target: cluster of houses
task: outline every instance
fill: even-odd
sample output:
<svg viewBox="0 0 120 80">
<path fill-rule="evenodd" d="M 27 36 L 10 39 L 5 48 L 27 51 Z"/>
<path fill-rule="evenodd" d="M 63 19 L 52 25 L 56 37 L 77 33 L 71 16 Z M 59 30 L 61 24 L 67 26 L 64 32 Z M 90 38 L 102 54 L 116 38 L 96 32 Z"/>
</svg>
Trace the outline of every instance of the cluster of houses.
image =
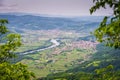
<svg viewBox="0 0 120 80">
<path fill-rule="evenodd" d="M 90 49 L 96 51 L 96 47 L 98 43 L 99 45 L 99 42 L 86 41 L 82 40 L 80 41 L 79 41 L 68 43 L 65 44 L 67 45 L 61 48 L 56 48 L 54 49 L 54 53 L 52 54 L 59 54 L 64 51 L 67 51 L 75 49 L 84 49 L 89 50 Z"/>
</svg>

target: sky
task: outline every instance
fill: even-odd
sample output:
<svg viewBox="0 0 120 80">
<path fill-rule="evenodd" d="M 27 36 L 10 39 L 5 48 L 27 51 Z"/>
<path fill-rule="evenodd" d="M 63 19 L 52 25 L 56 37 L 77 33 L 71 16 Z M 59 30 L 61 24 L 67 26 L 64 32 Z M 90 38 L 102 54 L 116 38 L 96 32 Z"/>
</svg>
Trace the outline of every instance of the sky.
<svg viewBox="0 0 120 80">
<path fill-rule="evenodd" d="M 93 7 L 93 1 L 91 0 L 0 0 L 0 13 L 16 12 L 30 13 L 41 14 L 55 15 L 68 16 L 83 16 L 90 15 L 90 14 L 89 10 L 92 5 Z M 107 10 L 103 9 L 97 10 L 98 11 L 93 14 L 94 15 L 98 16 L 101 15 L 110 15 L 113 13 L 111 13 L 112 11 L 109 7 Z"/>
</svg>

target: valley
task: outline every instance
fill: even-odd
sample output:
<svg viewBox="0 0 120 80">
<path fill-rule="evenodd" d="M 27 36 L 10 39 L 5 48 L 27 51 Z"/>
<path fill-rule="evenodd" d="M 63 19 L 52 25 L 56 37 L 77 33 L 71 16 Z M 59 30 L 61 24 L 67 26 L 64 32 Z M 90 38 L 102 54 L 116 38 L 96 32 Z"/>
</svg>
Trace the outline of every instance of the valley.
<svg viewBox="0 0 120 80">
<path fill-rule="evenodd" d="M 96 29 L 103 18 L 102 16 L 92 16 L 76 17 L 72 18 L 54 17 L 47 17 L 32 15 L 14 15 L 2 14 L 1 13 L 0 18 L 8 19 L 10 21 L 8 25 L 7 25 L 10 30 L 14 33 L 17 33 L 21 35 L 22 46 L 15 51 L 15 53 L 19 56 L 11 61 L 14 63 L 23 63 L 27 65 L 29 70 L 35 73 L 35 74 L 37 78 L 52 77 L 57 76 L 57 72 L 61 77 L 62 73 L 64 73 L 73 74 L 80 71 L 88 72 L 92 72 L 96 69 L 100 67 L 103 67 L 108 64 L 114 64 L 114 60 L 117 58 L 118 61 L 120 61 L 118 58 L 119 54 L 115 55 L 112 54 L 117 53 L 119 53 L 119 50 L 117 51 L 112 48 L 106 47 L 96 41 L 96 38 L 89 32 L 93 32 Z M 115 64 L 116 69 L 120 65 Z M 108 60 L 110 56 L 111 60 Z M 104 53 L 109 53 L 107 54 Z"/>
<path fill-rule="evenodd" d="M 27 33 L 23 33 L 31 36 L 24 36 L 23 37 L 23 41 L 24 45 L 20 48 L 19 48 L 17 52 L 19 52 L 24 55 L 19 56 L 19 61 L 27 65 L 28 65 L 29 69 L 34 72 L 37 76 L 38 78 L 39 76 L 44 77 L 48 75 L 48 74 L 62 72 L 75 67 L 80 64 L 83 63 L 88 60 L 89 60 L 90 56 L 96 52 L 96 45 L 99 44 L 98 42 L 94 41 L 95 42 L 88 40 L 90 41 L 81 40 L 77 40 L 81 37 L 84 37 L 89 34 L 85 34 L 79 35 L 82 33 L 76 33 L 76 32 L 71 30 L 71 31 L 53 30 L 35 30 L 35 32 L 33 31 L 27 31 Z M 59 42 L 54 46 L 54 44 L 50 42 L 52 38 L 53 39 L 57 40 Z M 27 50 L 23 52 L 22 52 L 24 47 Z M 52 45 L 53 45 L 53 47 L 50 48 L 48 47 Z M 33 47 L 30 49 L 27 49 L 29 48 L 27 47 Z M 37 50 L 40 49 L 39 51 L 35 51 L 33 50 Z M 41 44 L 42 41 L 45 44 Z M 28 40 L 24 41 L 26 40 L 24 39 L 30 39 Z M 28 50 L 28 51 L 27 55 L 26 52 Z M 32 36 L 35 35 L 34 38 Z M 40 44 L 38 44 L 39 41 Z M 27 45 L 29 46 L 24 46 Z M 37 43 L 37 46 L 36 44 Z M 29 51 L 30 50 L 30 53 Z"/>
</svg>

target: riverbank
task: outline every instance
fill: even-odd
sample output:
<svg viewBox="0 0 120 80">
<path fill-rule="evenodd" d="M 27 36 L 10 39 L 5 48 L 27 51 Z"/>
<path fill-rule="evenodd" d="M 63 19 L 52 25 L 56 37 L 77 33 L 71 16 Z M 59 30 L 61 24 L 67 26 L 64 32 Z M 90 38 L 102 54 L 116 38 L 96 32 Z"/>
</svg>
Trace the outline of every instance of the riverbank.
<svg viewBox="0 0 120 80">
<path fill-rule="evenodd" d="M 50 42 L 54 45 L 52 45 L 48 47 L 40 49 L 42 48 L 40 48 L 33 50 L 26 51 L 19 54 L 22 55 L 29 54 L 41 51 L 48 49 L 49 49 L 59 46 L 61 44 L 55 39 L 51 39 Z"/>
</svg>

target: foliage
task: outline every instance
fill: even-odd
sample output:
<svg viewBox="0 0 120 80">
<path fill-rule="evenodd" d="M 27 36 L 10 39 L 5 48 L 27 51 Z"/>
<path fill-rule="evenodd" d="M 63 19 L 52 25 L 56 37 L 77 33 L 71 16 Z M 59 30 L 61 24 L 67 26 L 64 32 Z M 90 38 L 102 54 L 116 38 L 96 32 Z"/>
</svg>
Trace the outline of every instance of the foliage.
<svg viewBox="0 0 120 80">
<path fill-rule="evenodd" d="M 92 7 L 91 6 L 90 12 L 91 14 L 95 12 L 96 10 L 101 8 L 102 7 L 106 9 L 106 5 L 107 5 L 111 8 L 113 9 L 113 15 L 114 16 L 110 17 L 105 16 L 99 27 L 99 28 L 94 31 L 94 34 L 99 42 L 105 42 L 107 46 L 113 47 L 115 48 L 119 48 L 120 46 L 120 0 L 94 0 L 92 1 L 96 4 Z M 112 21 L 109 21 L 109 17 L 110 19 Z"/>
<path fill-rule="evenodd" d="M 120 79 L 119 75 L 120 77 L 120 72 L 119 71 L 115 71 L 114 72 L 113 67 L 114 66 L 110 65 L 104 68 L 96 69 L 95 71 L 95 75 L 92 76 L 96 79 L 94 80 L 119 80 Z"/>
<path fill-rule="evenodd" d="M 18 34 L 13 33 L 9 31 L 5 25 L 6 23 L 7 25 L 8 21 L 3 19 L 0 19 L 0 79 L 3 80 L 29 80 L 33 78 L 31 77 L 35 77 L 33 73 L 27 70 L 26 66 L 20 63 L 18 63 L 14 64 L 10 63 L 10 59 L 14 58 L 15 56 L 14 52 L 17 48 L 21 46 L 21 42 L 20 35 Z"/>
<path fill-rule="evenodd" d="M 96 69 L 94 73 L 79 72 L 77 73 L 65 73 L 67 72 L 63 73 L 58 73 L 53 75 L 49 75 L 47 78 L 39 79 L 42 80 L 119 80 L 120 78 L 120 71 L 115 71 L 114 72 L 113 67 L 114 66 L 110 65 L 104 68 Z"/>
<path fill-rule="evenodd" d="M 26 66 L 20 63 L 15 64 L 11 64 L 6 62 L 2 63 L 0 65 L 0 79 L 3 80 L 31 80 L 33 76 L 34 77 L 35 77 L 34 74 L 26 69 Z M 31 78 L 31 76 L 32 76 L 32 77 Z"/>
</svg>

